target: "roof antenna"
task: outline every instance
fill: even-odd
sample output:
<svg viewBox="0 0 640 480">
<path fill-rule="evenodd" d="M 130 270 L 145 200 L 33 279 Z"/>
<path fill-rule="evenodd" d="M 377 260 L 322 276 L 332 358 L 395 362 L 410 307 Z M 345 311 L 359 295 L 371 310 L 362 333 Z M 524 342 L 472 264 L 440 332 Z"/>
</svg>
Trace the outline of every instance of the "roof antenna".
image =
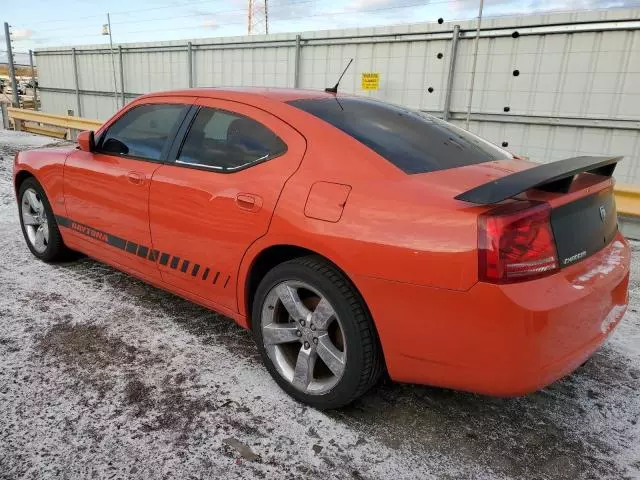
<svg viewBox="0 0 640 480">
<path fill-rule="evenodd" d="M 348 64 L 341 75 L 334 87 L 331 87 L 325 88 L 325 92 L 330 93 L 334 93 L 335 95 L 338 91 L 338 86 L 344 75 L 353 61 L 353 58 L 351 58 Z"/>
</svg>

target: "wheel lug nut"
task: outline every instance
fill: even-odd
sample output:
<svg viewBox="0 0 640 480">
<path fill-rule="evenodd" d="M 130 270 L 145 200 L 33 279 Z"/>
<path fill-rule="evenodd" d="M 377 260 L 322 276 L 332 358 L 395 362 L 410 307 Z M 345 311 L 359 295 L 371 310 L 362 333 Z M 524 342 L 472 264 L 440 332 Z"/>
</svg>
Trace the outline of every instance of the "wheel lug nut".
<svg viewBox="0 0 640 480">
<path fill-rule="evenodd" d="M 313 342 L 316 346 L 318 343 L 318 338 L 316 337 L 313 338 Z"/>
<path fill-rule="evenodd" d="M 298 337 L 301 337 L 302 336 L 302 332 L 298 330 L 297 331 L 296 333 Z"/>
<path fill-rule="evenodd" d="M 304 348 L 307 349 L 311 346 L 310 345 L 309 342 L 305 341 L 304 344 Z"/>
<path fill-rule="evenodd" d="M 306 324 L 305 320 L 300 320 L 300 322 L 301 326 L 305 326 L 305 322 Z"/>
</svg>

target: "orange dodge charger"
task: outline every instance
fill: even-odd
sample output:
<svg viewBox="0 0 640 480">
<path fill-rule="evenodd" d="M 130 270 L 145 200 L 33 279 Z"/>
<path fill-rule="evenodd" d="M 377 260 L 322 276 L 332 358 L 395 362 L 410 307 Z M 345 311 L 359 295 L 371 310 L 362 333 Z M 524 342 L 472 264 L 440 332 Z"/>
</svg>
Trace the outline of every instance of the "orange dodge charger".
<svg viewBox="0 0 640 480">
<path fill-rule="evenodd" d="M 528 162 L 464 130 L 427 114 L 366 98 L 323 92 L 287 89 L 194 89 L 143 95 L 122 109 L 97 131 L 80 133 L 77 146 L 26 151 L 15 157 L 14 178 L 22 229 L 29 249 L 39 259 L 55 262 L 72 250 L 82 252 L 152 284 L 228 316 L 252 331 L 267 368 L 280 387 L 297 399 L 321 409 L 346 405 L 373 387 L 385 369 L 392 379 L 496 395 L 522 395 L 543 387 L 575 370 L 603 343 L 624 314 L 628 300 L 630 250 L 617 225 L 612 173 L 620 157 L 576 157 L 548 164 Z"/>
</svg>

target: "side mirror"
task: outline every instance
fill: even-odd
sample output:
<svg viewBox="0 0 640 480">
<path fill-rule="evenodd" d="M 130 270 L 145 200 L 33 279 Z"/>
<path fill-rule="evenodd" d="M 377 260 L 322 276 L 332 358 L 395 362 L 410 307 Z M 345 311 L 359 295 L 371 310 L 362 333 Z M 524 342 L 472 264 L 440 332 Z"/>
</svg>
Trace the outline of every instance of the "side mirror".
<svg viewBox="0 0 640 480">
<path fill-rule="evenodd" d="M 78 134 L 76 139 L 79 145 L 80 150 L 88 152 L 91 152 L 95 150 L 95 137 L 93 131 L 83 131 Z"/>
</svg>

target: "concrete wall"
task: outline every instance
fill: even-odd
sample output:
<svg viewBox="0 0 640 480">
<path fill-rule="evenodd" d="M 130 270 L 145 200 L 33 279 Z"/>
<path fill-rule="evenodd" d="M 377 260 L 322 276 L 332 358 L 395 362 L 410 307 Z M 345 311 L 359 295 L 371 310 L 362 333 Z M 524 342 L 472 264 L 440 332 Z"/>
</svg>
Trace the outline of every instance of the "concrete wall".
<svg viewBox="0 0 640 480">
<path fill-rule="evenodd" d="M 56 113 L 74 112 L 89 118 L 107 119 L 125 101 L 145 92 L 195 86 L 270 86 L 320 89 L 333 85 L 350 58 L 355 60 L 341 83 L 341 91 L 374 97 L 443 115 L 452 55 L 453 23 L 304 32 L 296 42 L 296 33 L 192 40 L 190 48 L 186 41 L 121 45 L 113 58 L 104 45 L 75 47 L 77 85 L 71 49 L 50 48 L 36 51 L 43 110 Z M 508 145 L 508 149 L 540 162 L 587 154 L 607 154 L 626 155 L 615 176 L 623 183 L 640 183 L 640 24 L 640 9 L 612 9 L 607 11 L 562 13 L 521 17 L 485 19 L 480 40 L 470 129 L 496 143 Z M 462 22 L 455 59 L 451 90 L 450 120 L 464 127 L 473 57 L 475 22 Z M 361 90 L 360 80 L 362 72 L 380 72 L 380 90 L 372 92 Z M 113 64 L 115 68 L 118 99 L 114 98 Z"/>
</svg>

